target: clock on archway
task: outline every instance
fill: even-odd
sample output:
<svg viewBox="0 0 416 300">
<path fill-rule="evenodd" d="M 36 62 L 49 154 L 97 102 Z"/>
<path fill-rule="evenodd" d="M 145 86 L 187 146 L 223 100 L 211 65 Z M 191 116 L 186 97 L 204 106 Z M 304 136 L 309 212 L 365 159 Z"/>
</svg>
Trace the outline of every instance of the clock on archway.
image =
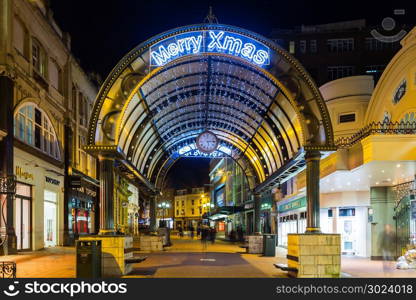
<svg viewBox="0 0 416 300">
<path fill-rule="evenodd" d="M 211 153 L 217 149 L 218 143 L 218 139 L 215 134 L 210 131 L 205 131 L 198 135 L 196 139 L 196 145 L 198 149 L 202 152 L 207 153 Z"/>
</svg>

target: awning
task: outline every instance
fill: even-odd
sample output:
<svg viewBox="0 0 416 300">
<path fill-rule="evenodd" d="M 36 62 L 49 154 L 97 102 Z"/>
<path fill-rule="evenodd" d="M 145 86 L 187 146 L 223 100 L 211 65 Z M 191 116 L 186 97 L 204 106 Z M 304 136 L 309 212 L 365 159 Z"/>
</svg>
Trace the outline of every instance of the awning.
<svg viewBox="0 0 416 300">
<path fill-rule="evenodd" d="M 228 216 L 239 212 L 244 211 L 244 207 L 240 206 L 221 206 L 223 207 L 218 207 L 213 210 L 209 213 L 205 213 L 201 218 L 214 220 L 226 218 Z"/>
</svg>

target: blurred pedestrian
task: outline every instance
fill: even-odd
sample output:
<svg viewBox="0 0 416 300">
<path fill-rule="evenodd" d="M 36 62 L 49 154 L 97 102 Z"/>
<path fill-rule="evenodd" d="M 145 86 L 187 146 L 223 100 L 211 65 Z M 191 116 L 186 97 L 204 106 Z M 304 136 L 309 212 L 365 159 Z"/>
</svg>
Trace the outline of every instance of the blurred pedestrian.
<svg viewBox="0 0 416 300">
<path fill-rule="evenodd" d="M 391 261 L 395 259 L 396 253 L 395 254 L 396 242 L 396 237 L 395 233 L 391 224 L 386 224 L 383 231 L 380 236 L 381 241 L 380 245 L 382 253 L 383 259 L 383 270 L 386 275 L 392 269 L 392 265 Z"/>
<path fill-rule="evenodd" d="M 193 239 L 194 239 L 194 228 L 191 224 L 189 228 L 190 234 L 190 238 Z"/>
<path fill-rule="evenodd" d="M 197 238 L 199 238 L 201 234 L 201 228 L 200 223 L 197 227 Z"/>
<path fill-rule="evenodd" d="M 239 242 L 243 242 L 244 240 L 243 232 L 242 227 L 240 224 L 237 228 L 237 239 Z"/>
<path fill-rule="evenodd" d="M 217 231 L 216 231 L 215 227 L 212 227 L 210 230 L 210 239 L 212 244 L 216 243 L 215 242 L 216 236 Z"/>
<path fill-rule="evenodd" d="M 181 226 L 179 226 L 178 231 L 179 233 L 179 237 L 182 238 L 183 236 L 183 230 Z"/>
<path fill-rule="evenodd" d="M 209 237 L 209 229 L 205 226 L 204 225 L 201 229 L 201 241 L 203 248 L 203 250 L 206 250 L 207 248 L 207 241 Z"/>
</svg>

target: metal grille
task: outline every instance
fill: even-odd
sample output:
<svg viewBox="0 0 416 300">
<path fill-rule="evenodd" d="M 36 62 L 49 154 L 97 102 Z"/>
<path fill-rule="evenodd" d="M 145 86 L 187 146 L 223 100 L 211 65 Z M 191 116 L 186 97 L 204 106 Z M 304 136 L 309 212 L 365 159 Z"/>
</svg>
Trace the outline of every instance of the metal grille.
<svg viewBox="0 0 416 300">
<path fill-rule="evenodd" d="M 15 175 L 11 175 L 11 176 L 4 177 L 0 177 L 0 194 L 15 194 L 16 192 L 16 177 Z"/>
</svg>

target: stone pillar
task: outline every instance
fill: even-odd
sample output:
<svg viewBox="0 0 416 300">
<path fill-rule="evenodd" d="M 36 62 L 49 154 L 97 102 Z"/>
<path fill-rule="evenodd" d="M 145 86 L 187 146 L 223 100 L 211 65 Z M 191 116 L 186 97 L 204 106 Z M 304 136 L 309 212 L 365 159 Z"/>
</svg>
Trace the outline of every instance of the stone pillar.
<svg viewBox="0 0 416 300">
<path fill-rule="evenodd" d="M 3 177 L 12 176 L 14 173 L 14 169 L 13 162 L 14 164 L 13 127 L 13 112 L 14 108 L 13 103 L 14 82 L 9 76 L 0 76 L 0 129 L 7 133 L 0 143 L 0 176 Z M 4 248 L 4 254 L 7 255 L 17 253 L 17 240 L 14 227 L 14 195 L 12 194 L 3 195 L 6 199 L 5 203 L 2 198 L 0 200 L 5 204 L 6 208 L 1 207 L 5 213 L 6 225 L 7 244 Z"/>
<path fill-rule="evenodd" d="M 320 193 L 319 189 L 320 173 L 320 157 L 321 155 L 319 151 L 307 151 L 305 156 L 306 164 L 306 168 L 307 208 L 307 224 L 306 233 L 320 233 Z"/>
<path fill-rule="evenodd" d="M 114 226 L 114 159 L 107 157 L 103 157 L 99 156 L 100 172 L 100 228 L 99 235 L 110 235 L 115 233 Z"/>
<path fill-rule="evenodd" d="M 70 169 L 72 165 L 72 156 L 73 134 L 72 129 L 69 124 L 65 124 L 64 131 L 64 144 L 65 148 L 64 159 L 64 169 L 65 167 L 64 174 L 65 174 L 64 181 L 64 200 L 63 215 L 64 213 L 63 220 L 64 225 L 63 234 L 63 246 L 69 246 L 73 244 L 70 237 L 69 232 L 69 204 L 71 201 L 70 196 L 72 189 L 70 186 Z"/>
<path fill-rule="evenodd" d="M 149 213 L 150 221 L 150 231 L 152 232 L 156 231 L 157 227 L 156 220 L 156 197 L 154 196 L 150 196 L 150 205 L 149 209 L 150 209 Z"/>
<path fill-rule="evenodd" d="M 255 194 L 254 195 L 254 233 L 260 233 L 261 231 L 260 212 L 261 199 L 261 195 L 257 193 Z"/>
</svg>

